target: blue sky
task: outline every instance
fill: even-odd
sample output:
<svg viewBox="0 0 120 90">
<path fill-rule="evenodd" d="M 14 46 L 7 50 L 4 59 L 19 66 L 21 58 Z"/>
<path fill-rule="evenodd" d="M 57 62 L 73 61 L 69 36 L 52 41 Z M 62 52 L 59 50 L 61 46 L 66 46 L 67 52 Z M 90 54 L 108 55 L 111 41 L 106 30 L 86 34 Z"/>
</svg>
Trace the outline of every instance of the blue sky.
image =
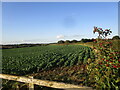
<svg viewBox="0 0 120 90">
<path fill-rule="evenodd" d="M 3 36 L 3 44 L 14 43 L 43 43 L 56 42 L 59 40 L 72 40 L 74 39 L 79 40 L 82 38 L 96 38 L 97 34 L 94 35 L 92 31 L 94 26 L 102 27 L 103 29 L 110 28 L 113 32 L 111 36 L 111 37 L 117 35 L 118 33 L 118 3 L 116 2 L 15 2 L 17 3 L 9 2 L 4 2 L 2 5 L 2 12 Z"/>
</svg>

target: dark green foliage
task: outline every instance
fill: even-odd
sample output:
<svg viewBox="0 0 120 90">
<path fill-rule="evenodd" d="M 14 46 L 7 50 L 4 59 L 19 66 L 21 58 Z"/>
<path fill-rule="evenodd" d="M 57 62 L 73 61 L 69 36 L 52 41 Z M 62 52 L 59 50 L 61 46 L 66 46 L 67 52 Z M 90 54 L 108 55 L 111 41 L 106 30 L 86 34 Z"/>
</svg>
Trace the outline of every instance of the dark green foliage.
<svg viewBox="0 0 120 90">
<path fill-rule="evenodd" d="M 4 49 L 2 52 L 3 56 L 2 63 L 2 72 L 6 74 L 10 74 L 21 75 L 29 74 L 39 72 L 42 70 L 47 70 L 58 67 L 65 66 L 70 66 L 77 65 L 81 63 L 86 63 L 88 58 L 89 58 L 92 52 L 92 50 L 91 48 L 79 45 L 65 45 L 61 46 L 57 45 L 47 45 L 49 46 L 34 47 L 22 48 L 8 49 Z"/>
<path fill-rule="evenodd" d="M 81 39 L 81 42 L 85 43 L 88 42 L 92 42 L 94 40 L 90 39 Z"/>
<path fill-rule="evenodd" d="M 62 40 L 58 41 L 58 44 L 61 44 L 66 43 Z"/>
<path fill-rule="evenodd" d="M 67 40 L 66 39 L 65 43 L 71 43 L 71 41 Z"/>
<path fill-rule="evenodd" d="M 75 40 L 72 40 L 71 43 L 77 43 L 79 41 Z"/>
<path fill-rule="evenodd" d="M 120 39 L 120 37 L 118 36 L 113 36 L 113 38 L 111 39 L 116 40 Z"/>
</svg>

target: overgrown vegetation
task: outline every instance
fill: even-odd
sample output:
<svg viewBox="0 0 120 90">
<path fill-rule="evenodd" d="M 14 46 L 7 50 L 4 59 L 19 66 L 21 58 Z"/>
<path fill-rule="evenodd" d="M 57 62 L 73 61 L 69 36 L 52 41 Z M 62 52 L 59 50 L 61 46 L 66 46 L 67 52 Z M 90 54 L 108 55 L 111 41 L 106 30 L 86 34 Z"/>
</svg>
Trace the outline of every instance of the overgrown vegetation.
<svg viewBox="0 0 120 90">
<path fill-rule="evenodd" d="M 91 59 L 88 63 L 89 65 L 88 64 L 87 69 L 88 77 L 86 79 L 87 86 L 88 85 L 92 86 L 98 89 L 114 89 L 118 90 L 120 87 L 120 71 L 119 73 L 120 67 L 120 52 L 113 49 L 112 46 L 113 48 L 113 43 L 108 40 L 107 37 L 109 35 L 113 32 L 108 29 L 104 30 L 101 28 L 94 27 L 94 33 L 98 32 L 99 35 L 97 39 L 94 40 L 94 41 L 96 44 L 96 46 L 94 46 L 94 50 L 98 50 L 94 53 L 96 54 L 96 59 L 94 60 Z"/>
</svg>

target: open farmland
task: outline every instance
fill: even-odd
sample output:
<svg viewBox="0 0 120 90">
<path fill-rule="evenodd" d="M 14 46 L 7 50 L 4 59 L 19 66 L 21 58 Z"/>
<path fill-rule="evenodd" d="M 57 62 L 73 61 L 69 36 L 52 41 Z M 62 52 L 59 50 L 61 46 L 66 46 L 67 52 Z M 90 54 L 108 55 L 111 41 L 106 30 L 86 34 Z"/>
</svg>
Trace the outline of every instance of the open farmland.
<svg viewBox="0 0 120 90">
<path fill-rule="evenodd" d="M 2 62 L 2 71 L 4 74 L 8 74 L 23 75 L 35 73 L 40 71 L 41 70 L 48 70 L 54 68 L 64 66 L 62 67 L 77 65 L 84 63 L 89 59 L 87 58 L 94 58 L 94 56 L 92 52 L 92 49 L 88 47 L 79 45 L 47 45 L 49 46 L 32 47 L 24 48 L 6 49 L 2 50 L 3 57 Z"/>
</svg>

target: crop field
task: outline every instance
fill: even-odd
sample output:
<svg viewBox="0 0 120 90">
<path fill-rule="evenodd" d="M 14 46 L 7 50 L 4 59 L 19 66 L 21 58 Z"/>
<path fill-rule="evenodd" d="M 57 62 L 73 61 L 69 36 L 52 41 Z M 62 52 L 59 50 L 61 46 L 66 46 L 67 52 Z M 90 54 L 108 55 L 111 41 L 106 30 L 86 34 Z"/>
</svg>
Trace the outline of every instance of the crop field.
<svg viewBox="0 0 120 90">
<path fill-rule="evenodd" d="M 92 52 L 92 49 L 88 47 L 79 45 L 49 45 L 47 46 L 30 47 L 24 48 L 6 49 L 2 50 L 2 68 L 2 73 L 7 74 L 23 75 L 35 73 L 40 71 L 41 70 L 47 70 L 58 67 L 63 67 L 77 65 L 84 63 L 89 59 L 87 58 L 94 58 L 94 56 Z"/>
</svg>

